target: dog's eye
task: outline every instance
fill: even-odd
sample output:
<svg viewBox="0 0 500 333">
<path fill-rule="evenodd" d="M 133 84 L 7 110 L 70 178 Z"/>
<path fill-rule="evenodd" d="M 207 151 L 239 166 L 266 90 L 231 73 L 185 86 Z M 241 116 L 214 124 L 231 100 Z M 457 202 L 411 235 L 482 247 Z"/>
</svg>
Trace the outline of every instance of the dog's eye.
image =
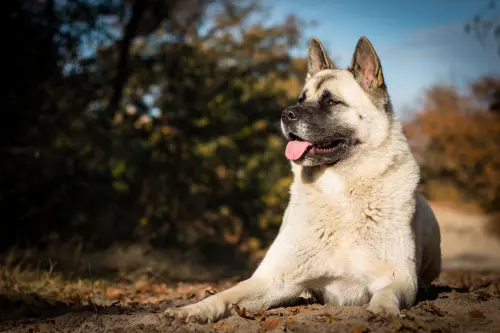
<svg viewBox="0 0 500 333">
<path fill-rule="evenodd" d="M 331 98 L 325 100 L 327 101 L 322 103 L 326 103 L 326 105 L 331 106 L 341 105 L 344 104 L 342 101 Z"/>
</svg>

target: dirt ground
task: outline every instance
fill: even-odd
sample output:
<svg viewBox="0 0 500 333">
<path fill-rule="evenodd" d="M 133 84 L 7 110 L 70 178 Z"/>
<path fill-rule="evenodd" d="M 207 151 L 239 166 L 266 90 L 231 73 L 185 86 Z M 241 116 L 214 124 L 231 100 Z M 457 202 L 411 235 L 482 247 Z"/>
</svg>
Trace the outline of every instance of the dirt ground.
<svg viewBox="0 0 500 333">
<path fill-rule="evenodd" d="M 477 214 L 460 212 L 442 205 L 434 205 L 442 229 L 443 243 L 444 271 L 431 289 L 419 296 L 419 301 L 414 307 L 403 311 L 403 317 L 390 319 L 373 316 L 363 307 L 339 307 L 314 304 L 275 309 L 255 314 L 237 314 L 216 323 L 203 325 L 191 323 L 187 324 L 161 315 L 166 308 L 192 303 L 234 284 L 236 280 L 213 283 L 166 283 L 144 276 L 116 279 L 112 281 L 76 280 L 69 281 L 56 276 L 50 271 L 42 274 L 17 271 L 9 269 L 0 270 L 0 332 L 218 332 L 331 332 L 500 332 L 500 242 L 489 235 L 483 228 L 485 218 Z"/>
<path fill-rule="evenodd" d="M 460 272 L 444 272 L 436 284 L 427 294 L 421 296 L 419 303 L 412 308 L 403 312 L 403 318 L 389 319 L 372 316 L 364 307 L 346 307 L 324 306 L 316 304 L 274 309 L 264 313 L 248 314 L 243 317 L 237 314 L 213 324 L 202 325 L 191 323 L 187 324 L 162 316 L 163 310 L 169 307 L 191 303 L 213 292 L 212 286 L 205 284 L 180 285 L 175 289 L 165 289 L 160 300 L 151 299 L 145 302 L 129 302 L 124 305 L 118 303 L 102 306 L 106 302 L 98 300 L 84 304 L 77 302 L 72 303 L 50 302 L 33 295 L 17 301 L 0 299 L 0 306 L 3 318 L 10 316 L 19 318 L 12 320 L 3 320 L 0 324 L 0 331 L 5 332 L 163 332 L 259 332 L 268 331 L 279 332 L 283 331 L 296 332 L 409 332 L 500 332 L 500 273 Z M 222 289 L 226 288 L 234 282 L 227 282 L 215 287 Z M 153 295 L 161 293 L 148 290 L 148 294 Z"/>
</svg>

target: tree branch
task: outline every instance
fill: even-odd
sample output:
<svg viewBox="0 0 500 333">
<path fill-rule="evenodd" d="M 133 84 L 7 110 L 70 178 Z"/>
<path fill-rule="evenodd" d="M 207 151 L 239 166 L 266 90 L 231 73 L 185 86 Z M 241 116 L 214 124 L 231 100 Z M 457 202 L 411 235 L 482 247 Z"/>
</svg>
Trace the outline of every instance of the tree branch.
<svg viewBox="0 0 500 333">
<path fill-rule="evenodd" d="M 131 43 L 136 34 L 140 20 L 147 7 L 148 0 L 135 0 L 132 7 L 132 16 L 125 29 L 123 38 L 119 44 L 119 56 L 116 73 L 115 81 L 113 85 L 114 87 L 114 91 L 109 106 L 109 114 L 112 115 L 117 111 L 123 95 L 123 90 L 129 76 L 128 69 L 129 54 Z"/>
</svg>

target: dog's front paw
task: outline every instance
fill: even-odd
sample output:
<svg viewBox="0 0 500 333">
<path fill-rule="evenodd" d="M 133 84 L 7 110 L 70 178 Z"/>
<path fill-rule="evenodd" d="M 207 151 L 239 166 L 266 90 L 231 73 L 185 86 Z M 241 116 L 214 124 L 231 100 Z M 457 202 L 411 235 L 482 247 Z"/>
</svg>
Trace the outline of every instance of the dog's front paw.
<svg viewBox="0 0 500 333">
<path fill-rule="evenodd" d="M 194 322 L 204 324 L 208 322 L 214 322 L 228 315 L 223 303 L 215 299 L 210 300 L 212 301 L 205 301 L 178 308 L 173 308 L 167 309 L 164 313 L 165 316 L 171 317 L 178 318 L 187 322 Z"/>
<path fill-rule="evenodd" d="M 367 309 L 372 313 L 378 316 L 391 317 L 396 316 L 400 316 L 401 314 L 399 309 L 395 303 L 393 302 L 385 301 L 384 303 L 384 299 L 372 299 Z"/>
<path fill-rule="evenodd" d="M 164 313 L 164 316 L 177 318 L 187 322 L 195 322 L 203 324 L 212 321 L 210 314 L 205 311 L 202 311 L 201 307 L 195 305 L 183 306 L 185 307 L 171 308 L 167 309 Z"/>
</svg>

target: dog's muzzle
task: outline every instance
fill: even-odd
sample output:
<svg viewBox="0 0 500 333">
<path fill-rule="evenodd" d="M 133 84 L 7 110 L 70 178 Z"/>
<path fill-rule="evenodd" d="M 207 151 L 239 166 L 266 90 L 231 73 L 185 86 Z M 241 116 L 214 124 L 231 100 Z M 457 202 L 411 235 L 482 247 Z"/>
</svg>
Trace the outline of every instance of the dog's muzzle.
<svg viewBox="0 0 500 333">
<path fill-rule="evenodd" d="M 298 106 L 290 106 L 282 111 L 281 118 L 282 122 L 286 125 L 290 125 L 299 121 L 303 113 Z"/>
</svg>

